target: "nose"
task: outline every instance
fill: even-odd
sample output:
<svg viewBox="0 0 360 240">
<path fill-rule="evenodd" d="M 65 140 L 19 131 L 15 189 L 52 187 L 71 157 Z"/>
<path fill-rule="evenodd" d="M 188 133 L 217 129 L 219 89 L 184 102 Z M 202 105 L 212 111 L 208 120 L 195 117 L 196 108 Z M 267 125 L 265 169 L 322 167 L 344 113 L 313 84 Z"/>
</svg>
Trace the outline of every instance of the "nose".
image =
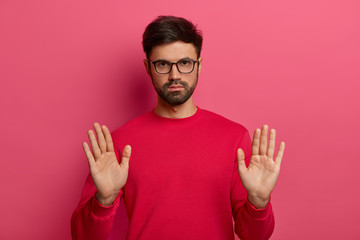
<svg viewBox="0 0 360 240">
<path fill-rule="evenodd" d="M 169 74 L 169 81 L 173 81 L 176 80 L 181 79 L 181 74 L 178 70 L 175 63 L 174 65 L 173 63 L 172 68 Z"/>
</svg>

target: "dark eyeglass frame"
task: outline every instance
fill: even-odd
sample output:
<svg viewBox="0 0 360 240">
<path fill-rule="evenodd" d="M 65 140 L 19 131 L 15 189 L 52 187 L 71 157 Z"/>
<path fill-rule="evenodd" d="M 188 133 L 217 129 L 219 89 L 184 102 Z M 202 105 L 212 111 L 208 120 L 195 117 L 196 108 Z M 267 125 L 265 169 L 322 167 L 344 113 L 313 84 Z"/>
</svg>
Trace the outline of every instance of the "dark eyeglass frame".
<svg viewBox="0 0 360 240">
<path fill-rule="evenodd" d="M 168 61 L 169 60 L 160 60 L 162 59 L 155 61 L 152 62 L 148 59 L 145 60 L 149 62 L 149 63 L 151 62 L 154 66 L 155 71 L 159 74 L 169 74 L 172 70 L 174 63 L 176 66 L 178 71 L 183 74 L 188 74 L 192 73 L 195 67 L 196 63 L 199 63 L 199 60 L 195 60 L 188 58 L 184 58 L 182 59 L 181 59 L 177 62 L 176 63 Z M 193 62 L 193 66 L 191 71 L 189 72 L 184 72 L 180 71 L 178 64 L 178 63 L 182 61 L 188 61 Z M 156 67 L 156 63 L 158 63 L 159 62 L 166 62 L 171 65 L 169 71 L 165 73 L 159 73 Z"/>
</svg>

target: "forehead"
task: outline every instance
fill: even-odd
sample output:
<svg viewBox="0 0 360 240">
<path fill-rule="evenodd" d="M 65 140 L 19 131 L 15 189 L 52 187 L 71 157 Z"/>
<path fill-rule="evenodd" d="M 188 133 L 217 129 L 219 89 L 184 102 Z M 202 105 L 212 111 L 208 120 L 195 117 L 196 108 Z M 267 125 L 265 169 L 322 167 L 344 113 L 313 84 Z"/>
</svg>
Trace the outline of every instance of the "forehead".
<svg viewBox="0 0 360 240">
<path fill-rule="evenodd" d="M 171 43 L 167 44 L 165 44 L 153 47 L 150 56 L 150 58 L 152 61 L 160 59 L 164 59 L 172 61 L 177 61 L 180 59 L 185 58 L 189 58 L 196 59 L 197 57 L 196 50 L 193 44 L 191 43 L 185 43 L 181 41 Z"/>
</svg>

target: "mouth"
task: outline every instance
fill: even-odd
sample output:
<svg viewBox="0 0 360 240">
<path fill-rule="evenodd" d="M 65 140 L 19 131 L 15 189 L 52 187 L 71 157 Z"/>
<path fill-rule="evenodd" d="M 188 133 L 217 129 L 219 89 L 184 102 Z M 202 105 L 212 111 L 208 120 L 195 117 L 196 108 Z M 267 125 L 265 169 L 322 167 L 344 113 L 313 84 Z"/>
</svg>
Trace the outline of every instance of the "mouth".
<svg viewBox="0 0 360 240">
<path fill-rule="evenodd" d="M 181 85 L 172 85 L 168 87 L 168 91 L 172 92 L 175 91 L 179 91 L 184 90 L 184 87 Z"/>
</svg>

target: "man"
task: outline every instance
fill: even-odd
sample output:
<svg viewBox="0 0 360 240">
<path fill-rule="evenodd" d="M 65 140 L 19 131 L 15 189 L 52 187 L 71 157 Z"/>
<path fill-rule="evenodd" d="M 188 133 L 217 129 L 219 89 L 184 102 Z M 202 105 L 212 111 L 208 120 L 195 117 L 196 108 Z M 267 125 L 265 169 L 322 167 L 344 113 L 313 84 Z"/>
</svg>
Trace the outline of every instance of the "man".
<svg viewBox="0 0 360 240">
<path fill-rule="evenodd" d="M 94 123 L 97 139 L 91 129 L 88 133 L 92 149 L 84 142 L 83 147 L 90 166 L 90 174 L 85 184 L 81 200 L 72 217 L 72 239 L 106 239 L 111 229 L 115 213 L 122 197 L 130 220 L 126 239 L 234 239 L 234 231 L 242 239 L 268 239 L 274 230 L 274 218 L 270 201 L 270 195 L 276 183 L 285 146 L 282 141 L 274 161 L 275 129 L 270 130 L 269 146 L 267 142 L 268 127 L 264 125 L 261 130 L 256 128 L 252 144 L 248 131 L 243 126 L 194 105 L 192 95 L 197 83 L 202 63 L 201 52 L 202 36 L 193 24 L 185 19 L 169 16 L 160 16 L 148 25 L 143 35 L 143 47 L 146 54 L 144 65 L 158 95 L 157 106 L 151 111 L 131 121 L 110 134 L 107 127 Z M 233 226 L 232 217 L 235 222 L 235 230 Z"/>
</svg>

